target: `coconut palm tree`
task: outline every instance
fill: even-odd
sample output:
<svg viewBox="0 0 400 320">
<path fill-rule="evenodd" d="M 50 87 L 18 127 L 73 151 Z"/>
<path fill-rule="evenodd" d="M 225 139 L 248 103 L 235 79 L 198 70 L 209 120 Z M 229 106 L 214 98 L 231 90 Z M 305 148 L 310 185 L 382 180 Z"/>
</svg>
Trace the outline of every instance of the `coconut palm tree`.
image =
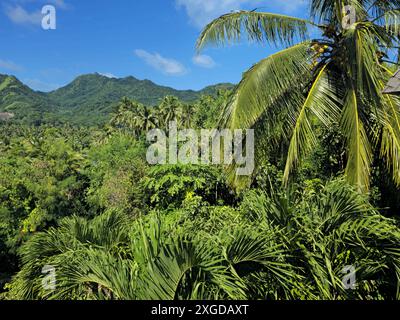
<svg viewBox="0 0 400 320">
<path fill-rule="evenodd" d="M 376 154 L 385 164 L 396 184 L 400 186 L 400 125 L 399 102 L 397 97 L 385 95 L 381 92 L 392 73 L 386 60 L 393 55 L 396 62 L 398 54 L 391 49 L 399 46 L 400 16 L 400 0 L 310 0 L 310 20 L 258 11 L 243 11 L 226 14 L 208 24 L 198 39 L 197 46 L 199 50 L 210 44 L 218 45 L 241 41 L 247 35 L 247 40 L 284 46 L 284 49 L 260 61 L 245 73 L 226 109 L 221 124 L 233 128 L 256 128 L 256 139 L 260 145 L 268 138 L 272 143 L 272 133 L 278 130 L 289 143 L 284 179 L 287 184 L 291 174 L 305 156 L 312 151 L 317 142 L 315 127 L 321 124 L 325 126 L 339 125 L 342 133 L 346 139 L 347 155 L 346 178 L 362 192 L 367 191 L 370 183 L 371 165 Z M 316 39 L 310 38 L 310 34 L 319 34 Z"/>
<path fill-rule="evenodd" d="M 141 105 L 132 101 L 125 97 L 121 101 L 119 105 L 117 113 L 113 116 L 110 122 L 111 125 L 116 127 L 125 128 L 130 131 L 137 135 L 137 126 L 138 128 L 137 120 L 137 116 L 141 107 Z"/>
<path fill-rule="evenodd" d="M 123 98 L 121 102 L 117 113 L 115 114 L 110 123 L 114 126 L 125 128 L 136 136 L 138 136 L 142 133 L 157 127 L 159 122 L 156 112 L 145 106 L 139 103 L 137 103 L 126 98 Z"/>
<path fill-rule="evenodd" d="M 138 121 L 136 122 L 142 133 L 154 129 L 158 127 L 158 118 L 149 107 L 143 106 L 142 105 L 140 109 L 139 107 L 139 111 L 136 118 L 134 118 Z"/>
<path fill-rule="evenodd" d="M 157 123 L 159 126 L 163 126 L 164 123 L 163 118 L 162 110 L 160 109 L 160 105 L 157 105 L 153 106 L 151 110 L 152 110 L 152 114 L 157 118 Z"/>
<path fill-rule="evenodd" d="M 185 128 L 191 128 L 193 118 L 195 114 L 195 107 L 191 104 L 183 104 L 179 112 L 180 124 L 181 125 Z"/>
<path fill-rule="evenodd" d="M 179 115 L 179 111 L 181 107 L 181 103 L 178 98 L 177 98 L 173 96 L 166 96 L 161 102 L 159 107 L 160 111 L 160 115 L 162 118 L 163 123 L 165 127 L 168 127 L 169 122 L 173 121 L 177 121 L 177 119 Z"/>
</svg>

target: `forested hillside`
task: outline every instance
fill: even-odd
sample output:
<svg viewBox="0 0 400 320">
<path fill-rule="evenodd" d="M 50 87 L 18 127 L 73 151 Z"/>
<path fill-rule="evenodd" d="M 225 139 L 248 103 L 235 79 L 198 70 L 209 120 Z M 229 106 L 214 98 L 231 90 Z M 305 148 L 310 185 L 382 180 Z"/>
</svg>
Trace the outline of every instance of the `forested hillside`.
<svg viewBox="0 0 400 320">
<path fill-rule="evenodd" d="M 27 86 L 23 84 L 16 78 L 14 76 L 0 75 L 0 112 L 14 114 L 15 118 L 25 123 L 32 124 L 38 124 L 43 119 L 57 112 L 57 106 L 52 104 L 44 93 L 35 92 Z"/>
<path fill-rule="evenodd" d="M 230 84 L 221 84 L 208 87 L 200 91 L 187 90 L 183 91 L 157 85 L 149 80 L 139 80 L 133 77 L 121 78 L 111 78 L 98 74 L 81 75 L 66 86 L 48 93 L 35 92 L 12 76 L 0 75 L 0 112 L 12 112 L 14 116 L 13 121 L 28 124 L 57 124 L 96 125 L 106 123 L 122 98 L 127 97 L 149 106 L 157 105 L 164 96 L 173 95 L 185 102 L 193 102 L 198 99 L 204 94 L 211 95 L 216 95 L 219 89 L 230 89 L 234 86 Z"/>
</svg>

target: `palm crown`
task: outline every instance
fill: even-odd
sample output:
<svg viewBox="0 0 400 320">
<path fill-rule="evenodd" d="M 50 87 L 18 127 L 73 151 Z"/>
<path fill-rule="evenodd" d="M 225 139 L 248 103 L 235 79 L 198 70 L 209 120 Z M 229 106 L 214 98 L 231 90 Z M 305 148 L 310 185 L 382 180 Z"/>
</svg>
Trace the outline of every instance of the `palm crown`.
<svg viewBox="0 0 400 320">
<path fill-rule="evenodd" d="M 282 136 L 289 140 L 285 173 L 285 183 L 289 180 L 290 175 L 302 159 L 311 152 L 317 141 L 315 127 L 321 124 L 325 126 L 338 125 L 347 145 L 347 166 L 345 172 L 348 181 L 357 186 L 360 192 L 368 191 L 372 162 L 376 154 L 384 161 L 396 184 L 400 185 L 400 130 L 398 98 L 381 93 L 393 72 L 386 60 L 399 45 L 400 0 L 310 0 L 310 20 L 256 11 L 243 11 L 227 14 L 211 22 L 202 33 L 197 44 L 199 51 L 209 44 L 222 44 L 240 41 L 245 34 L 249 40 L 284 45 L 285 49 L 262 60 L 245 73 L 224 111 L 221 124 L 234 129 L 263 127 L 262 131 L 256 130 L 257 143 L 261 144 L 267 140 L 273 141 L 272 134 L 280 128 Z M 348 24 L 345 10 L 350 6 L 355 13 L 355 23 Z M 321 37 L 312 40 L 309 35 L 316 27 Z"/>
</svg>

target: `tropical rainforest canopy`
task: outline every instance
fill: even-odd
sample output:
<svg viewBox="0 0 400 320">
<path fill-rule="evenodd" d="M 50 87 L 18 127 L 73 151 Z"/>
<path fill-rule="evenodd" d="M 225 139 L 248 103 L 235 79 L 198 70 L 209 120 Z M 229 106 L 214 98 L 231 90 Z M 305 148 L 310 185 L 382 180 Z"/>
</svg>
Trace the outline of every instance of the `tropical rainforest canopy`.
<svg viewBox="0 0 400 320">
<path fill-rule="evenodd" d="M 400 102 L 398 97 L 381 93 L 399 61 L 400 1 L 370 0 L 311 0 L 310 20 L 256 11 L 231 12 L 210 23 L 201 34 L 198 43 L 199 50 L 210 44 L 224 44 L 247 39 L 282 46 L 283 50 L 261 61 L 244 74 L 243 80 L 235 87 L 200 93 L 192 99 L 168 95 L 157 103 L 124 98 L 103 123 L 70 124 L 39 120 L 33 123 L 22 117 L 4 119 L 0 124 L 0 299 L 7 299 L 130 300 L 151 299 L 268 299 L 391 300 L 400 299 Z M 235 165 L 227 167 L 186 164 L 148 165 L 146 132 L 158 128 L 168 131 L 168 122 L 175 120 L 181 129 L 254 129 L 256 134 L 256 169 L 250 177 L 234 176 Z M 343 1 L 355 8 L 357 19 L 348 29 L 344 24 Z M 350 266 L 355 269 L 355 283 L 347 288 L 343 280 Z M 54 286 L 45 286 L 49 269 L 54 271 Z"/>
</svg>

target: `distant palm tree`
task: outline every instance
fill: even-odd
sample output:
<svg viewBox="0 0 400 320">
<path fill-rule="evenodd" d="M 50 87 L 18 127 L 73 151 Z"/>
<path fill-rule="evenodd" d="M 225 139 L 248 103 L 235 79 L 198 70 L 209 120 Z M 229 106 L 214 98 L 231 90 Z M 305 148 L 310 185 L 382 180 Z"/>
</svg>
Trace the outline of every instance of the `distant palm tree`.
<svg viewBox="0 0 400 320">
<path fill-rule="evenodd" d="M 110 122 L 113 125 L 121 125 L 125 120 L 125 114 L 129 109 L 130 105 L 131 107 L 131 102 L 128 98 L 124 97 L 125 98 L 122 98 L 118 106 L 118 110 L 117 111 L 112 118 Z"/>
<path fill-rule="evenodd" d="M 124 97 L 121 99 L 120 106 L 120 107 L 125 108 L 127 110 L 131 107 L 133 103 L 132 100 L 131 101 L 128 97 Z"/>
<path fill-rule="evenodd" d="M 290 175 L 302 159 L 312 151 L 317 142 L 315 127 L 319 123 L 328 127 L 338 123 L 347 145 L 347 166 L 345 172 L 348 181 L 357 186 L 360 192 L 368 191 L 374 151 L 384 161 L 396 184 L 400 186 L 400 125 L 399 98 L 382 94 L 387 81 L 392 74 L 383 57 L 393 54 L 396 62 L 398 53 L 390 50 L 399 46 L 400 24 L 400 0 L 311 0 L 310 20 L 256 11 L 244 11 L 229 13 L 211 22 L 202 32 L 197 45 L 199 50 L 210 44 L 223 44 L 241 41 L 245 34 L 250 41 L 267 42 L 288 47 L 270 56 L 256 64 L 244 75 L 224 113 L 223 124 L 233 128 L 264 128 L 256 132 L 256 139 L 260 144 L 278 131 L 290 140 L 284 178 L 287 184 Z M 321 35 L 318 39 L 309 39 L 311 29 L 318 30 Z M 355 16 L 348 15 L 354 10 Z M 285 115 L 283 125 L 281 119 Z"/>
<path fill-rule="evenodd" d="M 169 122 L 178 120 L 179 110 L 181 107 L 181 103 L 178 98 L 177 98 L 173 96 L 166 96 L 161 102 L 159 107 L 160 111 L 160 115 L 162 118 L 162 123 L 166 126 L 164 127 L 168 127 Z"/>
<path fill-rule="evenodd" d="M 140 130 L 143 132 L 146 132 L 150 130 L 155 129 L 158 127 L 158 122 L 159 120 L 149 107 L 141 106 L 139 109 L 138 115 L 134 118 L 138 121 L 135 122 Z"/>
<path fill-rule="evenodd" d="M 114 116 L 111 121 L 111 125 L 123 128 L 138 136 L 145 132 L 158 127 L 159 123 L 158 113 L 157 110 L 147 107 L 142 104 L 132 101 L 126 98 L 123 98 L 120 104 L 118 111 Z"/>
<path fill-rule="evenodd" d="M 195 109 L 194 105 L 190 104 L 183 104 L 180 109 L 179 115 L 180 125 L 184 127 L 185 128 L 191 128 L 193 120 L 194 114 L 195 116 Z"/>
</svg>

